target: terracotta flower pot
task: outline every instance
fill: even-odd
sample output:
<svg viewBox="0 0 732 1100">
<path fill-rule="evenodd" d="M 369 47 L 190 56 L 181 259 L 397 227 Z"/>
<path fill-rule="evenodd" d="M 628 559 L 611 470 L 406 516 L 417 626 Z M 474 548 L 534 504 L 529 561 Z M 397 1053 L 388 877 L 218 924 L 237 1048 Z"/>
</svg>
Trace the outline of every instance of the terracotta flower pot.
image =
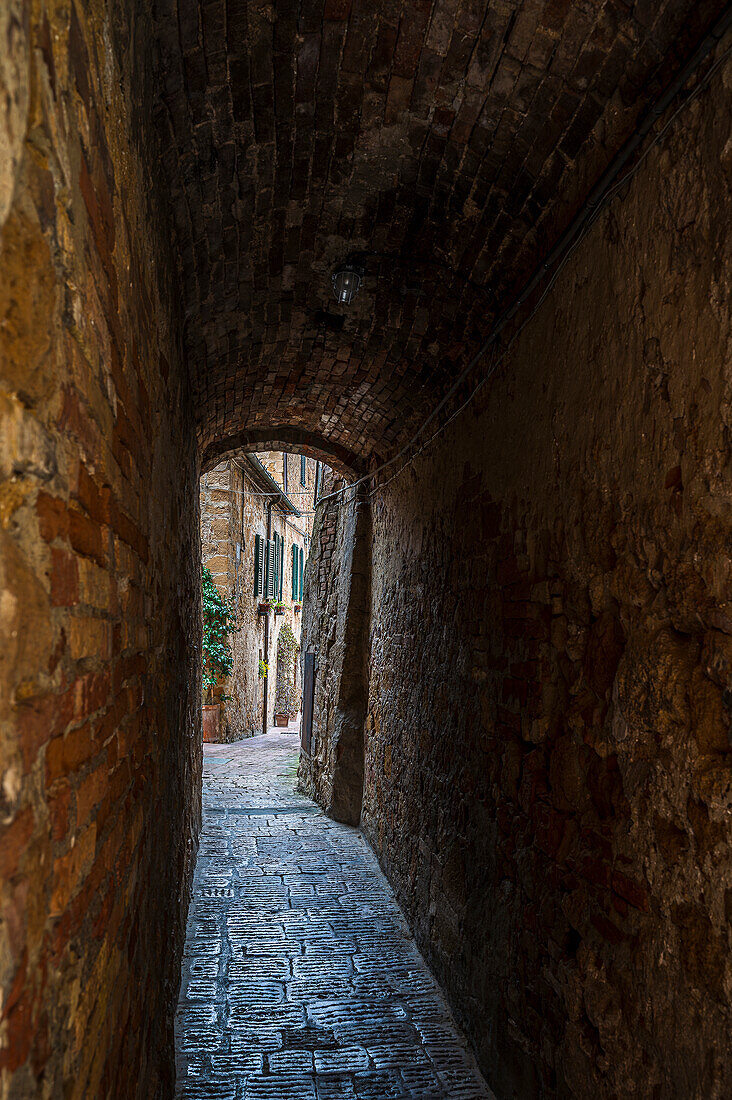
<svg viewBox="0 0 732 1100">
<path fill-rule="evenodd" d="M 278 727 L 287 727 L 289 724 L 289 719 L 287 714 L 281 713 L 275 713 L 274 718 L 275 725 Z"/>
<path fill-rule="evenodd" d="M 217 703 L 215 704 L 203 704 L 203 741 L 206 743 L 220 743 L 221 705 Z"/>
</svg>

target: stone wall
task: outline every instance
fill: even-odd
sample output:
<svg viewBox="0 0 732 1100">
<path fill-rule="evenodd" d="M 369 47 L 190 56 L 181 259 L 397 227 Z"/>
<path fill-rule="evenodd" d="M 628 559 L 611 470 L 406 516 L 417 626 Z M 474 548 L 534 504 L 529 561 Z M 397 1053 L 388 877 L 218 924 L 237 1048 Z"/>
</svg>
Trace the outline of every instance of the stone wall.
<svg viewBox="0 0 732 1100">
<path fill-rule="evenodd" d="M 238 628 L 230 639 L 234 661 L 231 675 L 215 691 L 216 700 L 226 696 L 222 704 L 222 740 L 229 742 L 262 732 L 263 681 L 259 676 L 259 659 L 264 657 L 264 615 L 258 612 L 260 600 L 254 593 L 255 535 L 267 536 L 267 498 L 264 484 L 256 480 L 253 471 L 248 471 L 246 457 L 239 462 L 227 459 L 201 478 L 201 533 L 203 562 L 209 567 L 221 594 L 235 610 Z M 277 687 L 277 644 L 282 626 L 287 622 L 299 642 L 302 616 L 292 599 L 292 545 L 294 541 L 307 555 L 312 516 L 307 514 L 300 518 L 287 514 L 275 504 L 272 510 L 271 531 L 284 537 L 283 614 L 270 611 L 268 650 L 269 679 L 267 704 L 269 725 L 273 725 Z M 269 452 L 257 456 L 276 480 L 282 484 L 282 453 Z M 299 455 L 287 455 L 294 500 L 298 502 L 300 459 Z M 308 485 L 303 491 L 308 496 L 306 512 L 311 514 L 315 461 L 308 460 Z"/>
<path fill-rule="evenodd" d="M 0 613 L 0 987 L 3 991 L 0 1059 L 1 1098 L 155 1098 L 172 1095 L 172 1033 L 185 915 L 200 813 L 200 708 L 196 668 L 198 637 L 197 469 L 186 378 L 182 370 L 174 272 L 152 174 L 154 142 L 141 152 L 151 111 L 147 62 L 151 30 L 143 7 L 128 23 L 124 4 L 25 4 L 12 2 L 0 14 Z"/>
<path fill-rule="evenodd" d="M 282 451 L 258 451 L 257 457 L 268 472 L 286 493 L 294 505 L 302 514 L 302 519 L 297 522 L 309 538 L 312 531 L 317 468 L 319 464 L 315 459 L 305 456 L 305 484 L 303 485 L 301 477 L 301 454 Z"/>
<path fill-rule="evenodd" d="M 335 819 L 358 825 L 361 812 L 364 752 L 363 738 L 368 688 L 368 631 L 370 611 L 370 556 L 371 548 L 370 509 L 363 493 L 349 495 L 344 505 L 338 495 L 318 506 L 313 535 L 312 554 L 306 575 L 303 611 L 302 656 L 307 652 L 316 653 L 316 669 L 310 742 L 303 741 L 298 775 L 301 788 L 319 801 Z M 343 480 L 329 475 L 322 486 L 326 498 L 344 486 Z"/>
<path fill-rule="evenodd" d="M 370 662 L 363 823 L 432 966 L 473 1038 L 484 1070 L 498 1097 L 720 1097 L 732 1094 L 730 919 L 732 908 L 732 675 L 730 413 L 730 92 L 730 63 L 690 106 L 595 225 L 485 391 L 411 467 L 374 497 Z M 326 803 L 333 755 L 318 741 L 312 786 Z M 344 553 L 337 554 L 320 598 L 333 601 Z M 330 730 L 320 697 L 318 730 Z"/>
<path fill-rule="evenodd" d="M 234 609 L 239 630 L 231 639 L 234 662 L 231 676 L 215 690 L 216 700 L 227 695 L 222 705 L 221 739 L 228 742 L 261 732 L 263 691 L 258 669 L 263 631 L 261 618 L 257 612 L 258 601 L 254 597 L 254 535 L 266 532 L 266 509 L 261 498 L 241 496 L 246 483 L 242 471 L 233 462 L 224 462 L 201 478 L 201 524 L 202 560 L 211 570 L 213 578 L 222 596 Z"/>
</svg>

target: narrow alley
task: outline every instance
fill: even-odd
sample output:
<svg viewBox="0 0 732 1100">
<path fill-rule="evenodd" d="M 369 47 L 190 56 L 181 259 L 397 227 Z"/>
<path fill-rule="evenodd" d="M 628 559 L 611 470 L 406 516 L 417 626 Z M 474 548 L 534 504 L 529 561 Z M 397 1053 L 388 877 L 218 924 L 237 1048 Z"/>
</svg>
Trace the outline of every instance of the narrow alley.
<svg viewBox="0 0 732 1100">
<path fill-rule="evenodd" d="M 272 732 L 237 743 L 204 746 L 203 829 L 187 931 L 181 992 L 176 1025 L 178 1096 L 183 1100 L 382 1100 L 412 1097 L 416 1100 L 483 1100 L 493 1095 L 483 1082 L 435 982 L 421 958 L 370 848 L 357 830 L 330 820 L 310 801 L 295 791 L 298 739 L 291 731 Z"/>
<path fill-rule="evenodd" d="M 477 1100 L 732 1100 L 732 0 L 7 0 L 0 4 L 0 1100 Z"/>
</svg>

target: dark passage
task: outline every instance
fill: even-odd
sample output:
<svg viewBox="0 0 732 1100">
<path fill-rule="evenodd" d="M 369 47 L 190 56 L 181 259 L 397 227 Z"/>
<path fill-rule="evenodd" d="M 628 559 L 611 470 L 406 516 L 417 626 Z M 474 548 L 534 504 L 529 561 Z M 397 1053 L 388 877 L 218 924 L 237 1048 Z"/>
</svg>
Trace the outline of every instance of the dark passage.
<svg viewBox="0 0 732 1100">
<path fill-rule="evenodd" d="M 481 1096 L 479 1080 L 373 862 L 377 859 L 417 945 L 499 1100 L 715 1100 L 732 1097 L 732 311 L 732 6 L 725 0 L 4 0 L 0 15 L 0 1091 L 3 1100 L 171 1100 L 177 1088 L 218 1099 Z M 267 779 L 255 779 L 267 739 L 210 756 L 202 834 L 201 520 L 209 507 L 211 545 L 237 527 L 231 558 L 203 555 L 213 577 L 233 576 L 239 615 L 255 639 L 232 674 L 231 701 L 206 703 L 206 721 L 230 740 L 268 727 L 304 681 L 288 664 L 285 695 L 269 689 L 284 624 L 300 616 L 308 710 L 299 781 L 324 813 L 294 794 L 294 761 L 274 758 Z M 304 509 L 243 495 L 243 481 L 272 498 L 252 453 L 289 453 L 288 488 Z M 301 586 L 305 534 L 287 525 L 312 508 L 314 524 Z M 191 896 L 181 1016 L 176 1084 L 175 1017 Z M 252 539 L 241 538 L 247 511 L 275 512 Z M 224 504 L 219 466 L 228 466 L 238 507 Z"/>
</svg>

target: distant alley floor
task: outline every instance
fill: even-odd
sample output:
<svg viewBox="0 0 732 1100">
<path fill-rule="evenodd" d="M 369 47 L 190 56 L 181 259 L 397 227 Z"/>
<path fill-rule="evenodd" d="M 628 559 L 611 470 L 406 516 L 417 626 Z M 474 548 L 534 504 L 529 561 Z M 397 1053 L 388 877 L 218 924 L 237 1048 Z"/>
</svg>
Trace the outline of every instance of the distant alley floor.
<svg viewBox="0 0 732 1100">
<path fill-rule="evenodd" d="M 474 1100 L 492 1097 L 451 1017 L 441 993 L 416 948 L 376 860 L 359 831 L 330 821 L 312 802 L 295 792 L 298 740 L 296 733 L 272 732 L 233 745 L 204 745 L 204 822 L 187 933 L 181 992 L 176 1024 L 178 1097 L 193 1100 L 384 1100 L 394 1098 Z"/>
</svg>

